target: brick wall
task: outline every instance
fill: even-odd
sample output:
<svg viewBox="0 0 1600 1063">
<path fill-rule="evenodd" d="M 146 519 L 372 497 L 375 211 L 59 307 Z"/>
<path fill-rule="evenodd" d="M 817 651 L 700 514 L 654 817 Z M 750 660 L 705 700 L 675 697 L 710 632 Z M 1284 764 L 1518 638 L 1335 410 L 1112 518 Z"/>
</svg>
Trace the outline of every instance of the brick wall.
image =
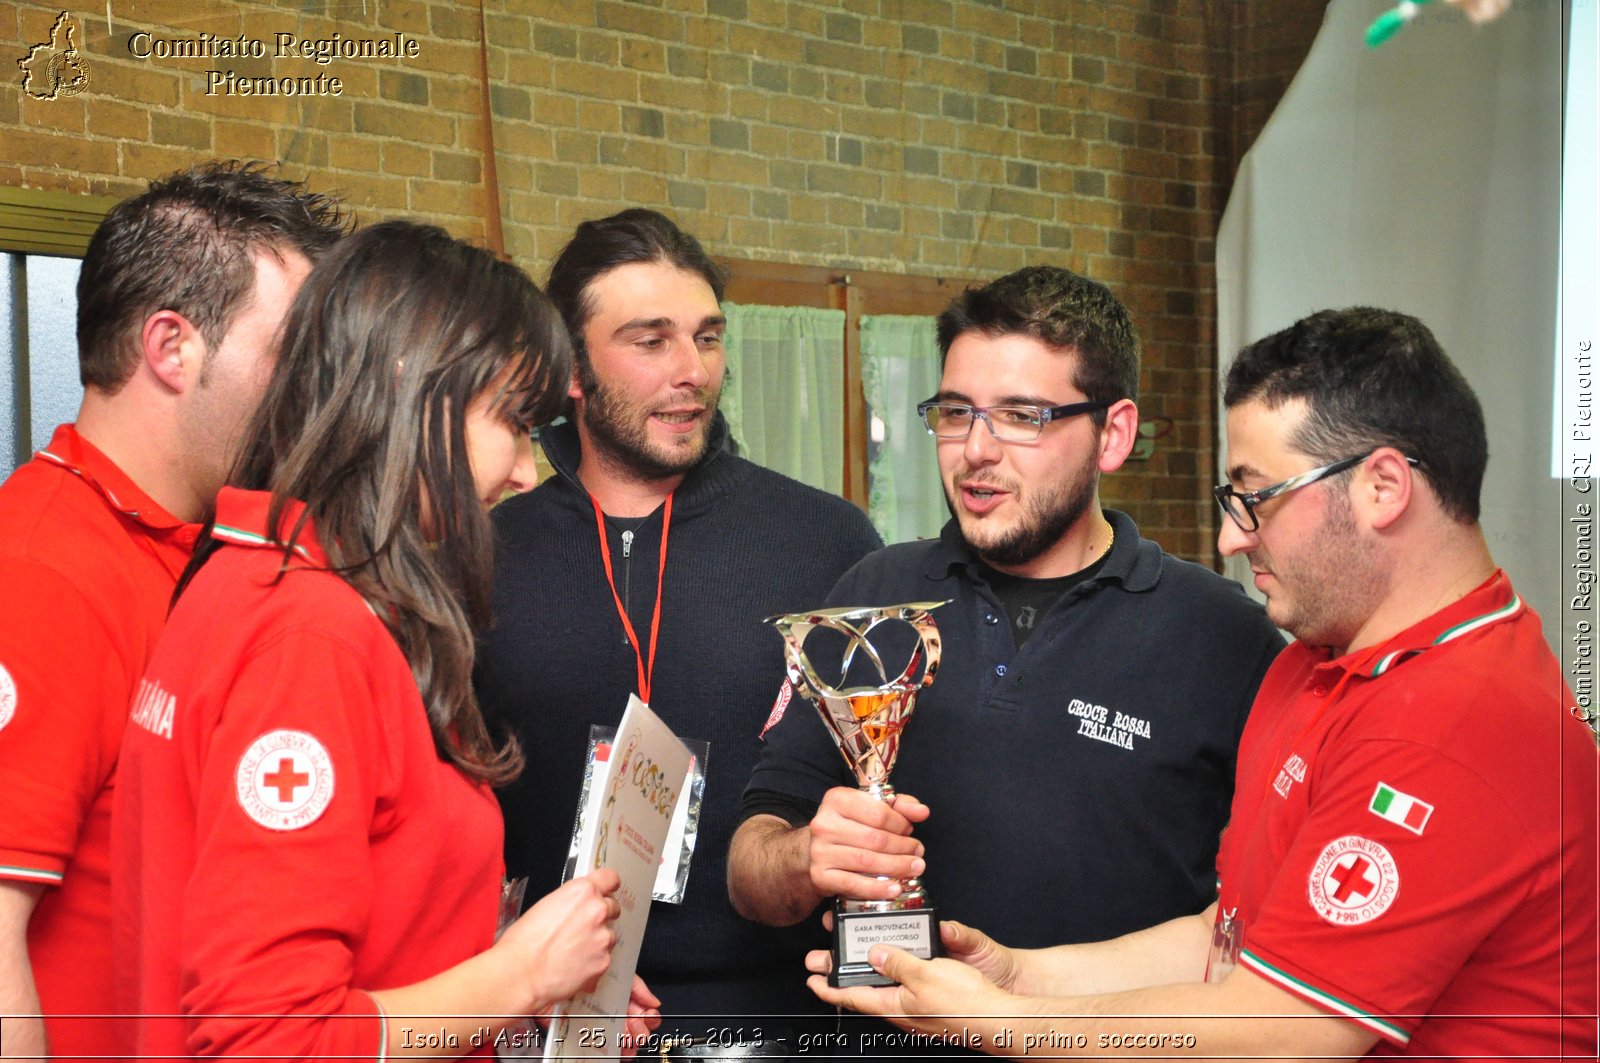
<svg viewBox="0 0 1600 1063">
<path fill-rule="evenodd" d="M 1306 57 L 1323 20 L 1327 0 L 1295 0 L 1285 3 L 1269 3 L 1262 0 L 1248 0 L 1247 11 L 1235 21 L 1232 52 L 1233 129 L 1231 170 L 1236 170 Z"/>
<path fill-rule="evenodd" d="M 1142 408 L 1174 424 L 1152 458 L 1108 479 L 1105 494 L 1173 552 L 1210 561 L 1213 535 L 1213 235 L 1242 141 L 1258 128 L 1314 31 L 1322 0 L 1219 2 L 1174 0 L 486 0 L 493 129 L 507 251 L 538 277 L 577 221 L 638 203 L 667 209 L 716 253 L 749 259 L 926 274 L 993 275 L 1039 261 L 1064 264 L 1107 283 L 1131 306 L 1145 339 Z M 366 4 L 234 3 L 215 0 L 113 0 L 109 11 L 74 8 L 91 82 L 78 96 L 34 100 L 9 76 L 0 87 L 0 184 L 115 195 L 199 157 L 273 158 L 322 189 L 339 189 L 366 220 L 397 214 L 430 218 L 467 237 L 484 236 L 484 124 L 480 119 L 478 6 L 451 0 L 372 0 Z M 312 59 L 279 53 L 282 33 L 302 40 L 414 40 L 415 57 Z M 16 59 L 50 37 L 60 6 L 0 4 L 0 41 L 14 32 Z M 263 42 L 266 56 L 183 58 L 158 54 L 161 40 L 203 41 L 203 36 Z M 311 96 L 242 96 L 241 83 L 285 77 Z"/>
</svg>

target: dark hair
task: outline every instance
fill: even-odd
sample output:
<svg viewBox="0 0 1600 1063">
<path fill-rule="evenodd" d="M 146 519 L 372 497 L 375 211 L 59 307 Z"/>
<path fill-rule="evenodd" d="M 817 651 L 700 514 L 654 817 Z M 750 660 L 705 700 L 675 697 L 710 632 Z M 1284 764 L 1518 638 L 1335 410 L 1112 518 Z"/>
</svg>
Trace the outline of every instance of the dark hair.
<svg viewBox="0 0 1600 1063">
<path fill-rule="evenodd" d="M 523 760 L 513 739 L 496 748 L 473 693 L 474 634 L 491 619 L 492 531 L 473 480 L 464 433 L 466 408 L 509 369 L 511 377 L 492 397 L 495 413 L 522 428 L 544 423 L 556 416 L 572 366 L 566 332 L 549 302 L 521 270 L 430 226 L 388 221 L 356 232 L 319 260 L 287 315 L 280 356 L 229 483 L 272 493 L 267 526 L 288 557 L 308 517 L 333 569 L 361 595 L 392 631 L 416 678 L 440 755 L 476 777 L 498 784 L 515 776 Z M 306 511 L 294 528 L 280 526 L 287 503 L 303 500 Z"/>
<path fill-rule="evenodd" d="M 941 313 L 936 324 L 942 364 L 953 342 L 964 333 L 975 331 L 991 337 L 1019 334 L 1035 338 L 1049 347 L 1077 354 L 1073 383 L 1091 401 L 1113 402 L 1138 396 L 1140 342 L 1127 308 L 1104 286 L 1062 267 L 1032 266 L 1013 272 L 982 287 L 967 289 Z M 1092 414 L 1096 426 L 1105 424 L 1106 410 Z"/>
<path fill-rule="evenodd" d="M 697 240 L 660 212 L 644 208 L 631 208 L 604 218 L 583 221 L 554 261 L 545 290 L 560 313 L 570 334 L 581 384 L 588 390 L 594 382 L 583 334 L 594 311 L 588 288 L 597 278 L 624 264 L 662 262 L 683 270 L 699 274 L 711 288 L 719 304 L 725 295 L 726 273 L 712 261 Z"/>
<path fill-rule="evenodd" d="M 349 224 L 332 199 L 307 191 L 303 185 L 269 176 L 265 165 L 218 161 L 181 171 L 152 182 L 148 191 L 115 205 L 95 232 L 83 261 L 77 284 L 77 331 L 81 382 L 113 394 L 130 379 L 138 363 L 132 338 L 150 315 L 164 309 L 176 311 L 193 323 L 212 350 L 222 341 L 236 313 L 247 303 L 255 285 L 254 253 L 296 251 L 313 260 L 341 237 Z"/>
<path fill-rule="evenodd" d="M 1464 523 L 1477 522 L 1482 480 L 1488 457 L 1483 411 L 1472 389 L 1423 322 L 1402 313 L 1365 307 L 1321 311 L 1242 349 L 1228 371 L 1223 397 L 1226 408 L 1257 400 L 1272 409 L 1294 398 L 1305 399 L 1309 413 L 1288 444 L 1318 462 L 1333 462 L 1387 445 L 1418 461 L 1447 514 Z"/>
</svg>

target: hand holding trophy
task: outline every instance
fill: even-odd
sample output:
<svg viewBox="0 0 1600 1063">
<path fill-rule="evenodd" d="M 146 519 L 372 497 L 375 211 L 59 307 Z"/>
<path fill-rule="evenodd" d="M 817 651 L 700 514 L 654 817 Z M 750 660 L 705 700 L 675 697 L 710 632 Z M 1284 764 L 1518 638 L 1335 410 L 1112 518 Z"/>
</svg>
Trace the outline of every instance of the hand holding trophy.
<svg viewBox="0 0 1600 1063">
<path fill-rule="evenodd" d="M 895 606 L 834 608 L 768 618 L 785 640 L 788 678 L 795 690 L 818 707 L 822 720 L 854 774 L 859 788 L 879 800 L 892 801 L 896 793 L 887 781 L 898 754 L 901 734 L 912 712 L 918 692 L 934 681 L 940 658 L 940 636 L 929 612 L 943 603 L 909 603 Z M 899 894 L 889 900 L 835 899 L 832 959 L 829 984 L 835 987 L 894 984 L 871 968 L 866 955 L 873 944 L 891 944 L 927 959 L 940 954 L 936 912 L 918 878 L 901 881 Z M 858 650 L 875 666 L 880 684 L 839 688 L 821 679 L 804 649 L 807 636 L 819 626 L 836 632 L 848 639 L 842 658 L 839 683 L 844 683 Z M 897 620 L 912 626 L 919 640 L 904 668 L 892 679 L 869 635 L 879 624 Z"/>
</svg>

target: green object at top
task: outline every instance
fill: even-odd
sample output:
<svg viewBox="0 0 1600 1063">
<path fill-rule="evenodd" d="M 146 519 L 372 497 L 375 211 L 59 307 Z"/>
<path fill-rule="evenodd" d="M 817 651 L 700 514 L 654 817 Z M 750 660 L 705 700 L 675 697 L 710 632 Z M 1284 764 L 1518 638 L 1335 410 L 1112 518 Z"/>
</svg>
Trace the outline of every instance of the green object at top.
<svg viewBox="0 0 1600 1063">
<path fill-rule="evenodd" d="M 1365 32 L 1365 43 L 1370 48 L 1376 48 L 1385 42 L 1414 18 L 1419 7 L 1432 0 L 1407 0 L 1381 15 L 1371 23 Z"/>
</svg>

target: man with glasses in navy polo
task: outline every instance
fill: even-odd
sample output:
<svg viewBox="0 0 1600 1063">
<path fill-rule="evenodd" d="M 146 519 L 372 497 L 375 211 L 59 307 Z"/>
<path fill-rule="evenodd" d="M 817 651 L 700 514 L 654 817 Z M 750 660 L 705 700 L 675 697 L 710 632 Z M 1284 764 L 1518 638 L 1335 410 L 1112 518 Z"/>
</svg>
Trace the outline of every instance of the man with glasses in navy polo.
<svg viewBox="0 0 1600 1063">
<path fill-rule="evenodd" d="M 943 1014 L 998 1016 L 965 1024 L 995 1052 L 994 1033 L 1006 1029 L 1013 1047 L 1093 1046 L 1095 1056 L 1202 1054 L 1210 1058 L 1347 1058 L 1373 1054 L 1465 1059 L 1594 1059 L 1596 1049 L 1597 759 L 1595 744 L 1534 615 L 1494 563 L 1477 519 L 1487 448 L 1482 407 L 1423 323 L 1392 311 L 1358 308 L 1318 313 L 1243 350 L 1227 374 L 1228 482 L 1215 490 L 1226 514 L 1218 547 L 1247 557 L 1272 619 L 1298 637 L 1268 671 L 1243 738 L 1232 815 L 1219 858 L 1220 898 L 1198 917 L 1183 917 L 1113 941 L 1039 951 L 1012 950 L 965 926 L 945 937 L 952 960 L 924 961 L 880 948 L 873 965 L 902 984 L 887 990 L 813 988 L 828 1001 L 879 1014 L 929 1035 L 950 1027 Z"/>
<path fill-rule="evenodd" d="M 1126 515 L 1099 506 L 1098 477 L 1120 468 L 1136 441 L 1139 342 L 1127 309 L 1103 286 L 1060 267 L 1030 267 L 960 295 L 938 320 L 943 373 L 938 393 L 919 407 L 932 437 L 952 518 L 938 539 L 897 545 L 870 555 L 844 576 L 829 598 L 835 606 L 947 601 L 933 613 L 944 644 L 938 679 L 921 693 L 892 775 L 899 795 L 891 806 L 859 792 L 814 710 L 793 704 L 767 733 L 764 754 L 748 785 L 730 859 L 730 891 L 736 908 L 749 918 L 782 926 L 808 919 L 825 898 L 887 899 L 899 889 L 892 879 L 922 875 L 941 917 L 1000 928 L 1002 939 L 1038 946 L 1111 937 L 1163 919 L 1199 913 L 1216 897 L 1215 856 L 1230 801 L 1236 746 L 1260 678 L 1283 644 L 1280 634 L 1236 583 L 1162 552 Z"/>
</svg>

